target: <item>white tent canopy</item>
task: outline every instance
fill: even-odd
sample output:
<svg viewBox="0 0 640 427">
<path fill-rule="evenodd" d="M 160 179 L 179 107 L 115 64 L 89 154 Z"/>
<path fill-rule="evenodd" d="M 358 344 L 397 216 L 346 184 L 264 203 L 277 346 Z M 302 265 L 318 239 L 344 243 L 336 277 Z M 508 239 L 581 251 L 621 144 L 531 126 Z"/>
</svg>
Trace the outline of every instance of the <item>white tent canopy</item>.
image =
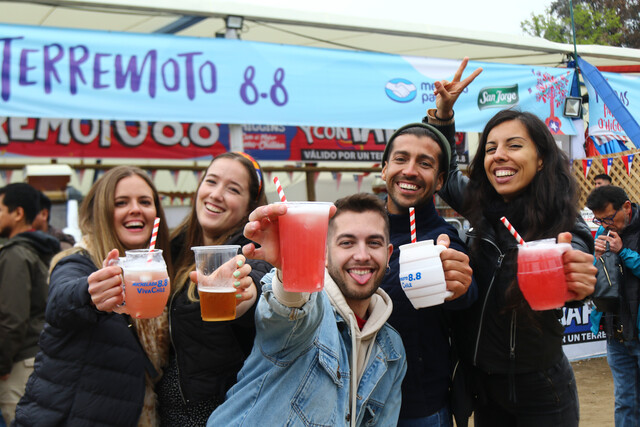
<svg viewBox="0 0 640 427">
<path fill-rule="evenodd" d="M 573 45 L 555 43 L 539 38 L 482 32 L 432 25 L 437 15 L 404 14 L 398 19 L 399 13 L 389 13 L 390 18 L 380 19 L 381 15 L 359 10 L 357 14 L 345 7 L 340 10 L 323 10 L 320 2 L 292 2 L 291 7 L 273 6 L 257 0 L 96 0 L 92 1 L 72 0 L 37 0 L 33 1 L 0 1 L 0 22 L 31 25 L 145 33 L 164 32 L 182 36 L 213 37 L 225 29 L 224 18 L 229 15 L 243 16 L 245 21 L 240 37 L 245 40 L 317 47 L 369 51 L 405 55 L 458 59 L 467 56 L 476 61 L 522 64 L 545 66 L 562 66 L 573 52 Z M 637 65 L 640 61 L 640 50 L 614 47 L 577 45 L 578 54 L 595 66 L 612 66 Z"/>
</svg>

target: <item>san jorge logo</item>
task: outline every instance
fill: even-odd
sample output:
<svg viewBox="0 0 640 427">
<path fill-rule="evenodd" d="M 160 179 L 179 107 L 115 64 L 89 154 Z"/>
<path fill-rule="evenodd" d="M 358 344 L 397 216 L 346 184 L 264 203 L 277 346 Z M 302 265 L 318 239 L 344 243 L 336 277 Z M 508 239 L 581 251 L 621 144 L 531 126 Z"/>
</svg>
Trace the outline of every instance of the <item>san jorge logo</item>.
<svg viewBox="0 0 640 427">
<path fill-rule="evenodd" d="M 385 91 L 387 96 L 392 100 L 397 102 L 404 103 L 410 102 L 416 98 L 417 93 L 417 89 L 415 85 L 410 81 L 402 78 L 395 78 L 390 80 L 389 80 L 385 86 Z"/>
<path fill-rule="evenodd" d="M 497 87 L 486 87 L 480 90 L 477 100 L 477 105 L 480 110 L 488 108 L 502 108 L 512 106 L 518 104 L 519 100 L 518 89 L 518 83 L 511 86 Z"/>
</svg>

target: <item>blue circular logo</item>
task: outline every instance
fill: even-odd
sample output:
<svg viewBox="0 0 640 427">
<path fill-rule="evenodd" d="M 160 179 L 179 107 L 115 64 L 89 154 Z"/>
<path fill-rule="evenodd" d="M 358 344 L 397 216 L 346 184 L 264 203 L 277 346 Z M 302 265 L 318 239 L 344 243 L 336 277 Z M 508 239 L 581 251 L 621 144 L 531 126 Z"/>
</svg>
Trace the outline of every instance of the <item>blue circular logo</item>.
<svg viewBox="0 0 640 427">
<path fill-rule="evenodd" d="M 406 103 L 411 101 L 415 98 L 417 94 L 417 90 L 415 85 L 411 81 L 401 78 L 395 78 L 390 80 L 389 80 L 385 86 L 385 91 L 387 95 L 391 100 L 402 103 Z"/>
</svg>

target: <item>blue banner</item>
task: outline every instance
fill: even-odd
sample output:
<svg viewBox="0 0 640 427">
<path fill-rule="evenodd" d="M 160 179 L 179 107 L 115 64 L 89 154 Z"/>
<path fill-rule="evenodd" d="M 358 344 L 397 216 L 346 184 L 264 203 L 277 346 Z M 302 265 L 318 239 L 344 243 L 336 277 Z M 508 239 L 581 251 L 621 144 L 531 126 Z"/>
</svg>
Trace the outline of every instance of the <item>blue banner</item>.
<svg viewBox="0 0 640 427">
<path fill-rule="evenodd" d="M 592 82 L 585 78 L 585 83 L 589 96 L 589 135 L 594 138 L 598 145 L 602 147 L 601 153 L 605 154 L 633 149 L 640 145 L 640 141 L 631 141 L 619 120 L 614 114 L 615 108 L 605 103 L 603 94 L 599 93 Z M 603 72 L 601 74 L 613 91 L 610 95 L 616 97 L 620 102 L 618 106 L 627 110 L 627 114 L 632 118 L 640 118 L 640 77 L 634 75 Z M 606 149 L 613 144 L 614 148 Z M 635 130 L 637 126 L 629 126 Z M 604 87 L 601 92 L 606 91 Z"/>
<path fill-rule="evenodd" d="M 0 95 L 0 116 L 198 122 L 375 128 L 392 129 L 421 118 L 428 108 L 434 108 L 433 81 L 452 78 L 460 61 L 280 45 L 235 40 L 194 38 L 165 35 L 149 35 L 9 25 L 0 25 L 1 78 Z M 500 109 L 514 107 L 533 112 L 543 119 L 555 134 L 576 134 L 571 121 L 563 118 L 560 110 L 569 89 L 574 70 L 476 62 L 470 61 L 466 73 L 483 66 L 484 71 L 458 100 L 456 114 L 458 130 L 479 132 L 490 117 Z"/>
</svg>

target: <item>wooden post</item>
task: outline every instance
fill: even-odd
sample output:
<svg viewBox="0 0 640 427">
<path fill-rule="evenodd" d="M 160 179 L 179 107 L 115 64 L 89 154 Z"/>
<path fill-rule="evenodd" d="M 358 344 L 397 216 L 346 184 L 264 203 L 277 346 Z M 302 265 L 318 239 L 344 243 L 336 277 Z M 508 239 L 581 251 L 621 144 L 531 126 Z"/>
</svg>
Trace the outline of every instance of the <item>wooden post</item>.
<svg viewBox="0 0 640 427">
<path fill-rule="evenodd" d="M 313 171 L 306 170 L 305 174 L 306 179 L 307 201 L 316 201 L 315 181 L 314 177 L 317 172 Z M 317 163 L 310 163 L 305 166 L 307 170 L 307 166 L 313 167 L 317 166 Z"/>
</svg>

